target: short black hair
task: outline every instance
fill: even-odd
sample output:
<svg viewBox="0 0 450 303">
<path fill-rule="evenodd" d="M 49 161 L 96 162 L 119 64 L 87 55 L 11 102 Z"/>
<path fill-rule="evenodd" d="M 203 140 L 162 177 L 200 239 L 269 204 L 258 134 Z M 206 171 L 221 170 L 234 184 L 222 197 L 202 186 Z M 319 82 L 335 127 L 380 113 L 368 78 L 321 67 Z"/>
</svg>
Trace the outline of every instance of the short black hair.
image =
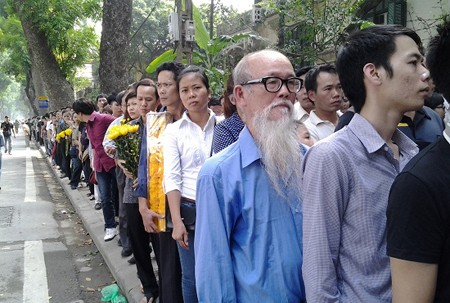
<svg viewBox="0 0 450 303">
<path fill-rule="evenodd" d="M 424 104 L 424 105 L 431 108 L 431 109 L 435 109 L 437 106 L 442 105 L 443 105 L 444 101 L 444 99 L 442 95 L 438 93 L 434 92 L 431 96 L 426 98 Z"/>
<path fill-rule="evenodd" d="M 336 61 L 336 66 L 342 87 L 346 96 L 354 107 L 355 112 L 359 113 L 364 105 L 366 97 L 366 91 L 364 81 L 364 74 L 363 69 L 366 64 L 371 63 L 378 67 L 383 67 L 391 78 L 393 75 L 393 70 L 390 61 L 391 56 L 396 52 L 396 38 L 399 36 L 405 36 L 409 37 L 417 44 L 419 51 L 423 51 L 421 40 L 417 33 L 410 29 L 399 25 L 374 25 L 355 32 L 348 37 L 344 45 L 339 52 Z"/>
<path fill-rule="evenodd" d="M 156 70 L 156 75 L 158 76 L 160 72 L 164 71 L 168 71 L 173 73 L 174 75 L 174 79 L 175 81 L 178 77 L 178 76 L 185 67 L 186 66 L 179 62 L 164 62 L 166 63 L 162 63 Z"/>
<path fill-rule="evenodd" d="M 297 70 L 296 75 L 296 77 L 300 77 L 304 75 L 315 66 L 313 66 L 309 65 L 311 66 L 307 66 L 301 67 L 301 68 Z"/>
<path fill-rule="evenodd" d="M 450 100 L 450 81 L 449 77 L 450 67 L 450 18 L 446 18 L 448 19 L 442 24 L 437 27 L 438 35 L 432 38 L 428 46 L 428 50 L 426 58 L 426 64 L 429 69 L 431 77 L 435 84 L 438 91 L 442 93 L 447 100 Z"/>
<path fill-rule="evenodd" d="M 109 94 L 107 98 L 107 101 L 110 106 L 111 104 L 111 103 L 116 101 L 116 96 L 118 95 L 114 92 L 110 94 Z"/>
<path fill-rule="evenodd" d="M 212 98 L 211 96 L 209 103 L 208 102 L 208 107 L 221 105 L 220 98 L 215 96 L 213 96 Z"/>
<path fill-rule="evenodd" d="M 99 93 L 101 94 L 97 95 L 96 100 L 96 104 L 98 101 L 98 99 L 103 98 L 107 99 L 108 97 L 108 95 L 104 93 Z"/>
<path fill-rule="evenodd" d="M 317 91 L 317 78 L 321 72 L 324 72 L 333 74 L 337 74 L 336 67 L 332 64 L 321 64 L 310 68 L 310 70 L 306 73 L 304 82 L 306 91 Z"/>
<path fill-rule="evenodd" d="M 117 105 L 121 105 L 122 103 L 122 99 L 126 92 L 124 89 L 123 91 L 119 92 L 116 96 L 115 100 L 113 100 L 119 104 Z"/>
<path fill-rule="evenodd" d="M 138 87 L 140 86 L 144 86 L 153 87 L 155 90 L 155 98 L 158 99 L 159 99 L 159 97 L 156 84 L 155 83 L 152 79 L 147 78 L 143 78 L 145 79 L 142 79 L 138 82 L 136 84 L 134 90 L 136 93 L 137 95 Z"/>
<path fill-rule="evenodd" d="M 95 106 L 93 102 L 85 98 L 79 98 L 73 103 L 72 108 L 73 109 L 75 113 L 79 114 L 80 113 L 87 115 L 88 115 L 92 114 L 95 110 Z"/>
</svg>

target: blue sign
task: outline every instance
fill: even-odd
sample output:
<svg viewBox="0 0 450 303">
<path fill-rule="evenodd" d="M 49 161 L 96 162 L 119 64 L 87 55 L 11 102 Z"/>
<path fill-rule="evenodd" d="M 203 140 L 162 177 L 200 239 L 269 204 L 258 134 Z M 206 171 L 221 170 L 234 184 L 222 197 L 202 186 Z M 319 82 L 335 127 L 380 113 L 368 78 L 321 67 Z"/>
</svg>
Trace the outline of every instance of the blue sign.
<svg viewBox="0 0 450 303">
<path fill-rule="evenodd" d="M 39 100 L 39 108 L 49 108 L 49 101 L 47 100 Z"/>
</svg>

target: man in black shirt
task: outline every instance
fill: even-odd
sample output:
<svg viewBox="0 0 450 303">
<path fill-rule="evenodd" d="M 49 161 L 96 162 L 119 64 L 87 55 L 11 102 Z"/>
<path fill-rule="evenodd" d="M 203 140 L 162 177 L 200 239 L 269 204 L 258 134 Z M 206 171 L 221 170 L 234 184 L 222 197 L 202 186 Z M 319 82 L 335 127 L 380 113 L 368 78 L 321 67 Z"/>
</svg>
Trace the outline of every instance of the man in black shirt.
<svg viewBox="0 0 450 303">
<path fill-rule="evenodd" d="M 387 253 L 390 257 L 390 262 L 392 274 L 392 284 L 393 302 L 450 302 L 450 287 L 448 287 L 450 279 L 450 130 L 450 123 L 447 123 L 442 137 L 423 150 L 411 160 L 392 185 L 387 212 Z M 442 92 L 446 99 L 450 100 L 450 79 L 448 75 L 450 71 L 450 20 L 438 29 L 439 35 L 431 40 L 429 47 L 426 61 L 438 91 Z"/>
<path fill-rule="evenodd" d="M 11 148 L 12 150 L 11 141 L 11 135 L 14 135 L 14 139 L 15 137 L 15 133 L 13 124 L 9 121 L 9 117 L 7 116 L 5 116 L 5 120 L 1 125 L 1 130 L 2 130 L 5 141 L 5 153 L 11 154 Z"/>
</svg>

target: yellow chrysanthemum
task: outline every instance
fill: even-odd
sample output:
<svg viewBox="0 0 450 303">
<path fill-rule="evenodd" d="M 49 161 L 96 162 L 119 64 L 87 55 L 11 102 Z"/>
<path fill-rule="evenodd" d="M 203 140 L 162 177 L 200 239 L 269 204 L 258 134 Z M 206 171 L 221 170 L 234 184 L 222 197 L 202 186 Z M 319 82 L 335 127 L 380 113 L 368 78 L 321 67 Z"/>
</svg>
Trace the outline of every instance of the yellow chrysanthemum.
<svg viewBox="0 0 450 303">
<path fill-rule="evenodd" d="M 127 135 L 129 131 L 127 125 L 123 125 L 120 129 L 120 134 L 123 136 Z"/>
</svg>

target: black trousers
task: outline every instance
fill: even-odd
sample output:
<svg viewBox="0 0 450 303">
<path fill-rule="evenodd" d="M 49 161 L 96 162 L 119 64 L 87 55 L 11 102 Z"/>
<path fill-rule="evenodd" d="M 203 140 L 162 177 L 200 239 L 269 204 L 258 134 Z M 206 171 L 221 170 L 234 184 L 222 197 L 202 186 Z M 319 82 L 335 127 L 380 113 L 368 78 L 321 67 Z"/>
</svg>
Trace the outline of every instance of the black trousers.
<svg viewBox="0 0 450 303">
<path fill-rule="evenodd" d="M 155 297 L 159 296 L 159 289 L 150 256 L 151 251 L 150 244 L 151 242 L 156 257 L 156 261 L 159 269 L 160 252 L 159 241 L 159 236 L 156 234 L 150 234 L 145 231 L 142 219 L 139 210 L 139 204 L 135 203 L 125 203 L 128 220 L 128 227 L 127 225 L 128 236 L 136 262 L 138 276 L 142 284 L 146 297 Z"/>
<path fill-rule="evenodd" d="M 160 256 L 161 256 L 159 269 L 160 277 L 160 303 L 183 303 L 181 280 L 181 268 L 177 245 L 175 240 L 172 237 L 172 232 L 159 232 Z"/>
</svg>

